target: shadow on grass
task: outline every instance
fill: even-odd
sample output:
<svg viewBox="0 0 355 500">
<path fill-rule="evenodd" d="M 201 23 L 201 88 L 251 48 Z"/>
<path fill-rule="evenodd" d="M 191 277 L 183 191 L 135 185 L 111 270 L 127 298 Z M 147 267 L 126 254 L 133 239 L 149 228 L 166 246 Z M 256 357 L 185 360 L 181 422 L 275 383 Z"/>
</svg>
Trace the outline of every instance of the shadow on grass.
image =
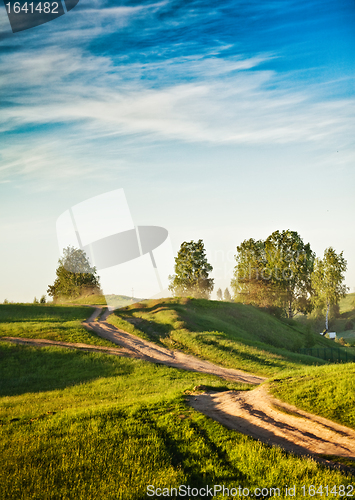
<svg viewBox="0 0 355 500">
<path fill-rule="evenodd" d="M 134 413 L 134 418 L 150 428 L 158 437 L 170 459 L 171 464 L 175 467 L 181 469 L 185 475 L 189 484 L 193 484 L 195 488 L 202 487 L 215 481 L 215 471 L 207 472 L 205 466 L 205 461 L 209 462 L 219 469 L 219 481 L 237 480 L 241 482 L 246 480 L 247 476 L 240 471 L 230 460 L 223 448 L 211 439 L 210 433 L 190 417 L 183 406 L 174 406 L 171 412 L 163 412 L 160 406 L 158 414 L 154 414 L 154 408 L 150 407 L 142 407 Z M 203 450 L 199 447 L 194 446 L 194 442 L 198 442 L 203 443 Z M 206 424 L 214 426 L 214 422 L 211 421 Z M 182 446 L 182 435 L 185 442 Z"/>
<path fill-rule="evenodd" d="M 75 351 L 54 347 L 38 348 L 23 346 L 2 342 L 0 346 L 0 396 L 8 396 L 19 395 L 30 392 L 41 392 L 62 389 L 102 377 L 125 375 L 132 373 L 134 369 L 131 361 L 99 353 L 88 353 L 80 351 Z"/>
<path fill-rule="evenodd" d="M 163 346 L 159 338 L 160 337 L 168 337 L 170 333 L 175 329 L 172 325 L 158 323 L 154 321 L 141 318 L 134 317 L 133 314 L 136 310 L 132 310 L 122 313 L 115 311 L 114 313 L 119 319 L 125 321 L 134 327 L 135 329 L 140 331 L 146 335 L 146 339 L 159 345 Z"/>
</svg>

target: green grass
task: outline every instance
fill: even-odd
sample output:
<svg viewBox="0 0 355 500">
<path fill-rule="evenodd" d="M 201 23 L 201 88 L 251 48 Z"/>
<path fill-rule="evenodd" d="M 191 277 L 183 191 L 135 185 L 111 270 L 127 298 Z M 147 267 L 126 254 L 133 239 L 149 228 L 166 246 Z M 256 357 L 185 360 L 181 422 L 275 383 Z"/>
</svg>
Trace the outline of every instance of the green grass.
<svg viewBox="0 0 355 500">
<path fill-rule="evenodd" d="M 355 363 L 349 363 L 316 367 L 306 367 L 300 370 L 295 373 L 291 372 L 281 375 L 277 381 L 270 382 L 270 388 L 272 393 L 277 397 L 307 411 L 324 417 L 350 427 L 355 428 Z"/>
<path fill-rule="evenodd" d="M 0 344 L 0 405 L 1 411 L 0 442 L 0 499 L 41 500 L 73 499 L 142 500 L 147 498 L 147 485 L 172 488 L 182 484 L 199 487 L 223 484 L 227 487 L 280 487 L 282 499 L 286 485 L 296 485 L 299 493 L 301 485 L 320 484 L 336 485 L 353 483 L 353 476 L 326 469 L 310 459 L 297 457 L 227 429 L 189 407 L 183 394 L 199 384 L 220 389 L 245 387 L 221 381 L 215 377 L 98 353 L 73 352 L 58 348 L 36 348 L 17 346 L 5 342 Z M 219 494 L 213 498 L 232 498 Z"/>
<path fill-rule="evenodd" d="M 353 311 L 355 308 L 355 293 L 348 293 L 345 298 L 341 299 L 339 303 L 340 313 L 343 313 Z"/>
<path fill-rule="evenodd" d="M 47 304 L 43 305 L 25 304 L 0 304 L 0 337 L 18 337 L 35 339 L 39 338 L 57 341 L 62 341 L 74 343 L 84 343 L 92 345 L 107 346 L 117 346 L 109 341 L 102 339 L 95 334 L 86 330 L 80 323 L 86 319 L 92 314 L 93 309 L 89 307 L 77 307 Z"/>
<path fill-rule="evenodd" d="M 103 295 L 91 294 L 93 295 L 81 296 L 75 299 L 58 299 L 56 303 L 58 304 L 67 305 L 110 305 L 111 307 L 118 308 L 130 305 L 135 302 L 137 302 L 142 299 L 137 298 L 133 298 L 128 296 L 111 294 L 109 295 Z"/>
<path fill-rule="evenodd" d="M 108 317 L 109 322 L 129 332 L 156 343 L 170 348 L 182 350 L 226 367 L 240 369 L 259 374 L 271 376 L 286 369 L 315 364 L 325 364 L 323 360 L 294 352 L 308 343 L 310 335 L 313 345 L 334 347 L 334 343 L 318 335 L 314 335 L 294 321 L 282 321 L 250 305 L 193 299 L 180 299 L 176 298 L 143 302 L 121 309 Z"/>
<path fill-rule="evenodd" d="M 62 298 L 57 300 L 55 304 L 62 305 L 106 305 L 106 302 L 105 295 L 94 294 L 90 294 L 92 295 L 83 296 L 73 299 L 66 299 Z"/>
</svg>

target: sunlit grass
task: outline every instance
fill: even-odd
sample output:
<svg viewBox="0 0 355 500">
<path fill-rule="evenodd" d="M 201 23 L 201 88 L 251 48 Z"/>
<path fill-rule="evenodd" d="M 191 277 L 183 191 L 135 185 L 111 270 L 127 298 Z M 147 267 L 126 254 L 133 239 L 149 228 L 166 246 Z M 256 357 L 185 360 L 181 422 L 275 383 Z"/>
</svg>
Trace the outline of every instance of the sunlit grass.
<svg viewBox="0 0 355 500">
<path fill-rule="evenodd" d="M 280 487 L 283 499 L 286 484 L 306 485 L 313 484 L 351 484 L 353 477 L 326 469 L 310 459 L 297 457 L 226 428 L 197 412 L 187 405 L 183 394 L 198 385 L 204 385 L 221 390 L 230 388 L 243 389 L 247 387 L 222 381 L 215 377 L 98 353 L 73 352 L 58 348 L 37 349 L 0 343 L 1 424 L 0 429 L 0 499 L 39 500 L 76 499 L 141 500 L 147 497 L 147 485 L 165 488 L 177 487 L 182 484 L 198 487 L 223 483 L 227 487 Z M 220 494 L 213 498 L 232 498 Z"/>
<path fill-rule="evenodd" d="M 119 310 L 108 317 L 107 321 L 131 333 L 172 349 L 178 349 L 229 368 L 240 369 L 262 375 L 271 376 L 283 370 L 300 367 L 304 365 L 325 364 L 322 359 L 301 355 L 291 350 L 306 343 L 306 334 L 251 306 L 236 304 L 184 299 L 172 299 L 161 301 L 148 301 Z M 333 345 L 330 340 L 316 337 L 316 341 L 326 345 Z"/>
<path fill-rule="evenodd" d="M 90 307 L 52 305 L 16 304 L 0 304 L 0 337 L 17 337 L 37 339 L 39 338 L 57 341 L 62 341 L 74 343 L 85 343 L 90 345 L 109 346 L 113 347 L 115 344 L 101 338 L 94 333 L 87 330 L 80 324 L 91 315 L 94 310 Z"/>
<path fill-rule="evenodd" d="M 341 364 L 318 367 L 308 367 L 296 372 L 289 372 L 280 376 L 276 382 L 270 382 L 270 388 L 273 394 L 281 399 L 312 413 L 316 414 L 350 427 L 355 428 L 355 363 L 348 363 L 346 364 Z"/>
</svg>

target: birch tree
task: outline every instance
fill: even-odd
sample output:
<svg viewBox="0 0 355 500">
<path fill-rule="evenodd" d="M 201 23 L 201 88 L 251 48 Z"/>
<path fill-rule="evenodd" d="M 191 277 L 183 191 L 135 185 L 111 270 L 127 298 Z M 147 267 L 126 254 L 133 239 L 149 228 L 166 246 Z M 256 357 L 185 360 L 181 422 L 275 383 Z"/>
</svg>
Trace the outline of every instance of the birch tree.
<svg viewBox="0 0 355 500">
<path fill-rule="evenodd" d="M 325 332 L 327 332 L 329 327 L 329 315 L 330 307 L 335 304 L 338 304 L 339 300 L 345 296 L 349 288 L 344 283 L 344 274 L 347 268 L 347 262 L 344 257 L 342 252 L 338 255 L 333 248 L 330 247 L 325 250 L 323 259 L 316 259 L 312 276 L 312 285 L 314 292 L 313 300 L 315 305 L 319 307 L 326 307 Z"/>
</svg>

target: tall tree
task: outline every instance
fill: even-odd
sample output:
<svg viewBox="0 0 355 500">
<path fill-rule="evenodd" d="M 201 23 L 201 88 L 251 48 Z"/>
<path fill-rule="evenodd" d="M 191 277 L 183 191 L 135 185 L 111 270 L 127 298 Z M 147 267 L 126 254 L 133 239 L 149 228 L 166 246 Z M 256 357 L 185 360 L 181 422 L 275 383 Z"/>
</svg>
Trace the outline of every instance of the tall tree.
<svg viewBox="0 0 355 500">
<path fill-rule="evenodd" d="M 228 302 L 231 302 L 232 298 L 228 288 L 226 288 L 224 292 L 224 300 Z"/>
<path fill-rule="evenodd" d="M 309 309 L 312 289 L 311 284 L 311 275 L 313 270 L 315 255 L 312 251 L 309 243 L 305 244 L 299 234 L 294 231 L 286 230 L 281 232 L 277 231 L 273 232 L 265 241 L 265 248 L 267 267 L 273 286 L 278 292 L 278 299 L 280 304 L 284 309 L 288 317 L 292 317 L 295 310 L 304 310 Z"/>
<path fill-rule="evenodd" d="M 237 247 L 236 264 L 231 285 L 235 295 L 245 303 L 251 303 L 263 307 L 273 307 L 282 308 L 287 316 L 292 317 L 295 310 L 304 311 L 310 309 L 311 285 L 311 276 L 315 256 L 311 249 L 309 244 L 305 244 L 296 231 L 274 231 L 265 241 L 252 239 L 246 240 Z"/>
<path fill-rule="evenodd" d="M 175 261 L 175 274 L 169 277 L 171 282 L 169 288 L 173 292 L 175 296 L 192 296 L 198 298 L 209 298 L 214 286 L 214 280 L 208 277 L 213 268 L 207 261 L 204 245 L 201 239 L 196 242 L 192 241 L 182 243 Z"/>
<path fill-rule="evenodd" d="M 312 274 L 312 284 L 315 294 L 313 300 L 316 306 L 321 307 L 326 307 L 325 331 L 328 331 L 328 325 L 330 306 L 337 304 L 341 298 L 345 296 L 349 288 L 343 283 L 345 278 L 344 274 L 347 268 L 347 262 L 344 257 L 342 252 L 338 255 L 331 246 L 325 250 L 323 259 L 316 259 L 313 273 Z"/>
<path fill-rule="evenodd" d="M 231 287 L 234 293 L 234 297 L 240 300 L 244 303 L 256 305 L 263 307 L 269 307 L 273 302 L 273 292 L 269 273 L 265 273 L 267 265 L 265 250 L 265 245 L 264 241 L 251 239 L 245 240 L 237 247 L 237 253 L 235 257 L 236 261 L 233 278 L 231 282 Z"/>
<path fill-rule="evenodd" d="M 70 246 L 63 250 L 63 256 L 59 259 L 56 274 L 56 278 L 53 285 L 49 285 L 47 291 L 48 295 L 52 296 L 54 300 L 61 298 L 76 298 L 85 294 L 101 294 L 99 279 L 96 273 L 96 268 L 91 266 L 84 251 Z"/>
<path fill-rule="evenodd" d="M 217 293 L 217 298 L 218 300 L 222 300 L 223 298 L 223 293 L 221 289 L 222 288 L 218 288 Z"/>
</svg>

